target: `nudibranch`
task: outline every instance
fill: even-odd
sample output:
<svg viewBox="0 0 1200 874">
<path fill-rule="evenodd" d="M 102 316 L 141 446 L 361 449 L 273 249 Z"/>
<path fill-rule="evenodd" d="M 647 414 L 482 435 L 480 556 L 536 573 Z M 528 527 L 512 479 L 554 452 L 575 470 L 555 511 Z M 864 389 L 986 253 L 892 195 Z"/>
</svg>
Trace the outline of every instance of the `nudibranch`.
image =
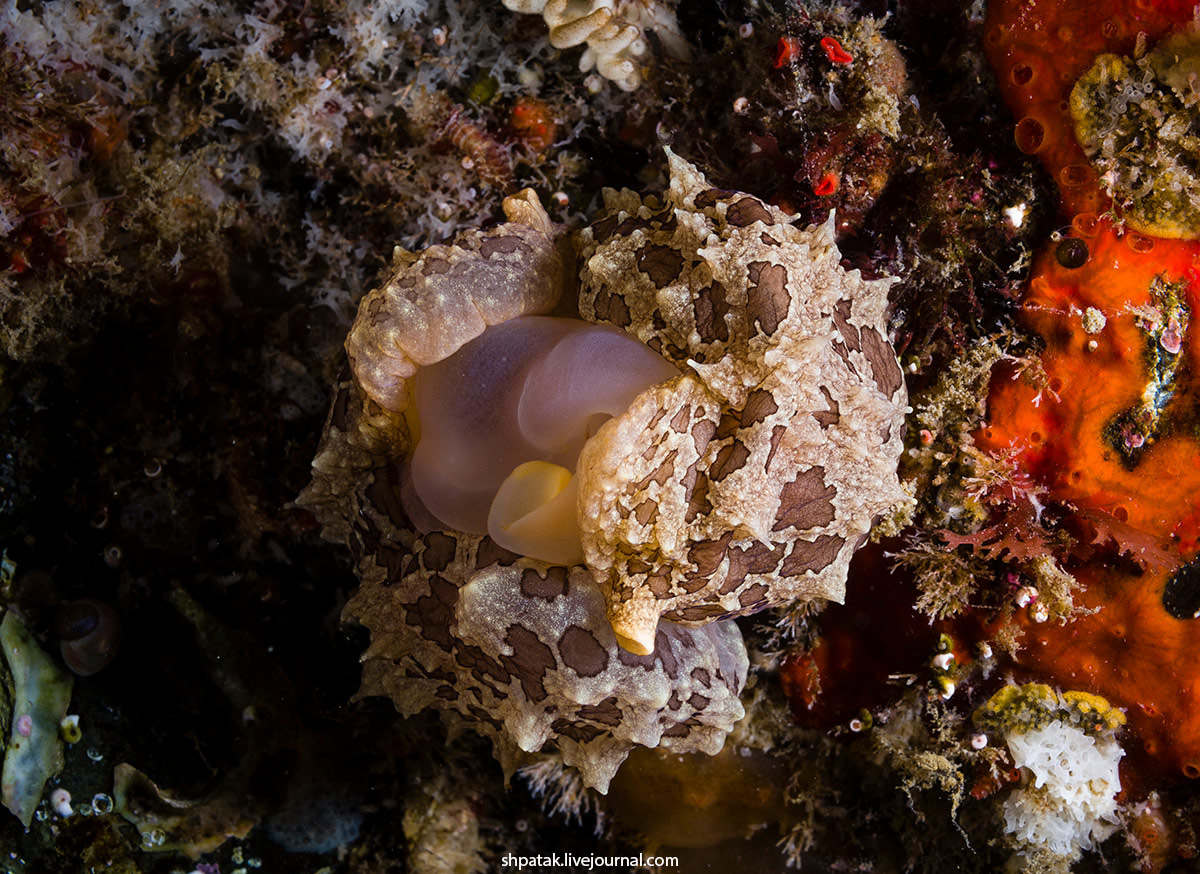
<svg viewBox="0 0 1200 874">
<path fill-rule="evenodd" d="M 743 193 L 714 189 L 696 168 L 671 154 L 671 183 L 664 202 L 629 192 L 606 192 L 606 215 L 584 231 L 579 313 L 589 320 L 617 325 L 678 366 L 682 375 L 639 396 L 625 415 L 609 421 L 583 449 L 579 505 L 585 561 L 606 594 L 610 620 L 623 645 L 645 651 L 660 616 L 689 625 L 750 613 L 797 598 L 842 600 L 849 561 L 879 515 L 904 498 L 896 475 L 908 395 L 884 322 L 890 278 L 869 281 L 841 267 L 832 221 L 800 231 L 785 212 Z"/>
<path fill-rule="evenodd" d="M 372 631 L 360 695 L 389 695 L 406 716 L 431 706 L 489 736 L 506 771 L 549 742 L 601 792 L 634 745 L 716 753 L 743 710 L 739 698 L 749 666 L 741 633 L 730 619 L 796 598 L 842 598 L 848 561 L 878 516 L 904 497 L 896 477 L 907 395 L 884 324 L 890 279 L 867 280 L 841 267 L 831 222 L 800 231 L 787 214 L 748 195 L 714 189 L 697 169 L 670 153 L 671 185 L 662 200 L 606 191 L 607 212 L 572 246 L 565 243 L 531 190 L 505 199 L 507 222 L 414 254 L 397 249 L 392 277 L 365 297 L 346 343 L 349 365 L 339 381 L 309 486 L 298 500 L 318 517 L 325 536 L 351 546 L 362 584 L 345 611 Z M 575 252 L 582 270 L 575 300 Z"/>
</svg>

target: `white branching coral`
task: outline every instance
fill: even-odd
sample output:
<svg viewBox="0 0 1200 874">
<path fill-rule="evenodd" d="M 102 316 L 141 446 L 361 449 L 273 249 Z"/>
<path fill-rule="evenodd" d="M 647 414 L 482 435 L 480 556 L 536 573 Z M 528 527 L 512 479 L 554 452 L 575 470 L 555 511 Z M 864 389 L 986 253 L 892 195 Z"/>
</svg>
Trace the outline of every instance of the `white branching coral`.
<svg viewBox="0 0 1200 874">
<path fill-rule="evenodd" d="M 600 75 L 614 82 L 624 91 L 633 91 L 642 83 L 644 62 L 648 54 L 645 32 L 654 31 L 667 51 L 674 57 L 686 59 L 689 53 L 688 45 L 680 33 L 674 11 L 653 0 L 502 0 L 506 8 L 523 14 L 541 14 L 550 28 L 549 41 L 555 48 L 564 49 L 587 43 L 579 68 L 586 72 L 594 67 Z"/>
</svg>

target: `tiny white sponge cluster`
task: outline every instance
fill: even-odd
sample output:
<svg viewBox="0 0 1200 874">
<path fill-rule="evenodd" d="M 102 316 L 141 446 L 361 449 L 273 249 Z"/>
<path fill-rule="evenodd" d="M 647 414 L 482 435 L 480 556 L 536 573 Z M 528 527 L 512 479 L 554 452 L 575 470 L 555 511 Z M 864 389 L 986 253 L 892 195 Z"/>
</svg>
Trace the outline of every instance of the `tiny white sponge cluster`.
<svg viewBox="0 0 1200 874">
<path fill-rule="evenodd" d="M 1013 731 L 1005 737 L 1015 765 L 1023 770 L 1022 786 L 1011 794 L 1004 804 L 1005 829 L 1018 843 L 1033 849 L 1043 849 L 1064 857 L 1073 858 L 1114 833 L 1117 821 L 1117 804 L 1115 797 L 1120 790 L 1118 763 L 1124 752 L 1113 738 L 1090 736 L 1079 728 L 1055 720 L 1042 727 L 1026 731 Z"/>
</svg>

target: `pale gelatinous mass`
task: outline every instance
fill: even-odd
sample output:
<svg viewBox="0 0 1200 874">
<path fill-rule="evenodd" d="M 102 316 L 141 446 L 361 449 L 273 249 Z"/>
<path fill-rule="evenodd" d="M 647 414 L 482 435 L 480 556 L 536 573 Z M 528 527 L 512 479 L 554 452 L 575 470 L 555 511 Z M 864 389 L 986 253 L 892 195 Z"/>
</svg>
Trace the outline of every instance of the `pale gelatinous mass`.
<svg viewBox="0 0 1200 874">
<path fill-rule="evenodd" d="M 581 561 L 573 475 L 582 446 L 602 421 L 624 412 L 642 390 L 679 374 L 676 368 L 636 340 L 614 328 L 587 324 L 576 319 L 529 316 L 508 321 L 488 330 L 442 362 L 421 369 L 415 378 L 415 407 L 421 431 L 411 463 L 413 491 L 441 528 L 488 535 L 510 550 L 556 564 L 573 564 Z M 556 524 L 516 511 L 517 507 L 537 512 L 551 500 L 563 505 L 551 508 Z M 514 530 L 517 525 L 531 528 L 526 532 Z M 550 528 L 553 536 L 537 536 Z M 536 500 L 542 491 L 550 500 Z"/>
</svg>

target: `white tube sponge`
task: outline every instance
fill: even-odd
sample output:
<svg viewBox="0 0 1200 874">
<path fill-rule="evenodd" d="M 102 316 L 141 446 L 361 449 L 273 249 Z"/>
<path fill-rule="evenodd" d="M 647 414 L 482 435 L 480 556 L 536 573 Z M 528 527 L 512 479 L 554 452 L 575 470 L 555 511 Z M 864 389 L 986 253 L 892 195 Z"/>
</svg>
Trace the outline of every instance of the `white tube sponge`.
<svg viewBox="0 0 1200 874">
<path fill-rule="evenodd" d="M 550 28 L 549 41 L 555 48 L 564 49 L 587 43 L 579 68 L 585 72 L 595 67 L 600 75 L 614 82 L 624 91 L 634 91 L 643 81 L 643 62 L 648 50 L 644 35 L 649 30 L 655 31 L 667 51 L 674 57 L 685 59 L 689 56 L 688 46 L 681 33 L 673 10 L 654 0 L 502 0 L 506 8 L 524 14 L 541 14 Z"/>
</svg>

